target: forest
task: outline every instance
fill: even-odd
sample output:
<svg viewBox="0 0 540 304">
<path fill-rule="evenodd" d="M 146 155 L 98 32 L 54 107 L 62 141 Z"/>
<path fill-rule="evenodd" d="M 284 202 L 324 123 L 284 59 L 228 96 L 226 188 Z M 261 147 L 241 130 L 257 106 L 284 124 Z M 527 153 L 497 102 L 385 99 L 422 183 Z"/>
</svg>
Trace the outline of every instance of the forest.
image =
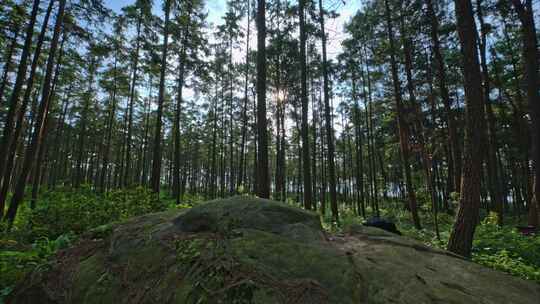
<svg viewBox="0 0 540 304">
<path fill-rule="evenodd" d="M 321 221 L 324 235 L 339 238 L 358 225 L 375 220 L 396 226 L 400 233 L 426 248 L 509 274 L 508 279 L 528 281 L 540 296 L 540 64 L 539 35 L 540 2 L 533 0 L 139 0 L 2 0 L 0 4 L 0 303 L 33 303 L 9 299 L 22 286 L 28 286 L 28 276 L 55 263 L 63 253 L 87 244 L 100 229 L 145 218 L 157 212 L 186 214 L 207 208 L 205 202 L 266 198 L 307 212 Z M 192 290 L 201 303 L 267 303 L 237 300 L 255 296 L 265 281 L 244 276 L 241 280 L 226 282 L 205 281 Z M 340 303 L 328 292 L 330 300 L 278 301 L 268 303 Z M 233 219 L 219 237 L 235 239 Z M 197 242 L 191 242 L 180 256 L 202 250 Z M 74 299 L 49 303 L 95 303 Z M 155 303 L 146 299 L 129 303 Z"/>
</svg>

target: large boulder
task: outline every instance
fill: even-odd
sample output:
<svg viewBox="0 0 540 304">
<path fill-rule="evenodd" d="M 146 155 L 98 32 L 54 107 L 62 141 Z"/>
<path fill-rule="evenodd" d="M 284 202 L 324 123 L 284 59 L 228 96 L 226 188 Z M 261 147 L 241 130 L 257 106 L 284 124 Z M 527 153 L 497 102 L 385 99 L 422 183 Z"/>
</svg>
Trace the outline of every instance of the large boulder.
<svg viewBox="0 0 540 304">
<path fill-rule="evenodd" d="M 481 266 L 444 251 L 431 249 L 419 243 L 373 227 L 353 226 L 343 235 L 325 235 L 316 214 L 267 200 L 244 197 L 235 197 L 230 199 L 212 201 L 185 211 L 172 211 L 138 217 L 121 224 L 99 227 L 77 245 L 58 254 L 49 267 L 36 269 L 13 293 L 7 303 L 116 303 L 321 303 L 508 303 L 539 304 L 540 286 Z"/>
</svg>

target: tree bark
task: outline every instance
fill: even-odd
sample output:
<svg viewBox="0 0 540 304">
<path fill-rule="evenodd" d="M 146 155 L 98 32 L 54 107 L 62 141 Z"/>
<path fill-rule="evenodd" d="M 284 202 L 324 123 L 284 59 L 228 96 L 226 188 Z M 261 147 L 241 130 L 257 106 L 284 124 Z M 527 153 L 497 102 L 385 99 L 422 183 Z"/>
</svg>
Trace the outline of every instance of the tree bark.
<svg viewBox="0 0 540 304">
<path fill-rule="evenodd" d="M 356 77 L 356 73 L 353 71 L 351 78 L 352 86 L 352 97 L 354 101 L 353 117 L 354 121 L 355 145 L 356 162 L 355 167 L 355 175 L 357 198 L 357 214 L 363 216 L 361 217 L 366 217 L 365 203 L 364 182 L 364 170 L 363 149 L 362 130 L 361 117 L 362 115 L 359 103 L 357 92 L 356 84 L 357 80 Z"/>
<path fill-rule="evenodd" d="M 244 187 L 244 173 L 246 165 L 246 160 L 245 149 L 247 137 L 247 128 L 248 122 L 247 113 L 247 109 L 249 102 L 249 94 L 248 90 L 249 80 L 249 60 L 250 44 L 251 30 L 250 26 L 251 22 L 251 6 L 250 8 L 251 1 L 247 1 L 247 27 L 246 42 L 245 65 L 245 72 L 244 89 L 244 100 L 242 110 L 242 125 L 241 146 L 239 166 L 238 185 Z"/>
<path fill-rule="evenodd" d="M 309 108 L 308 110 L 307 73 L 306 50 L 306 43 L 307 37 L 305 19 L 305 0 L 299 0 L 300 35 L 300 57 L 301 79 L 301 100 L 302 108 L 301 121 L 302 155 L 303 177 L 303 198 L 304 208 L 308 210 L 312 209 L 313 200 L 312 195 L 311 166 L 309 139 L 308 114 Z"/>
<path fill-rule="evenodd" d="M 176 204 L 180 204 L 181 195 L 180 186 L 180 160 L 181 156 L 180 145 L 180 125 L 181 107 L 183 100 L 183 92 L 186 62 L 187 58 L 187 45 L 189 38 L 189 27 L 186 23 L 183 33 L 182 44 L 181 46 L 177 85 L 177 90 L 178 90 L 176 103 L 174 133 L 174 161 L 173 184 L 173 193 Z M 187 13 L 188 19 L 190 16 L 190 10 Z"/>
<path fill-rule="evenodd" d="M 49 114 L 47 113 L 43 122 L 43 135 L 41 139 L 41 143 L 38 147 L 36 163 L 34 167 L 32 190 L 30 204 L 31 209 L 34 210 L 37 203 L 37 199 L 43 171 L 44 166 L 43 161 L 45 157 L 45 153 L 47 150 L 45 143 L 48 134 L 49 118 Z M 53 79 L 51 92 L 49 98 L 49 104 L 56 94 L 56 90 L 58 83 L 59 75 L 61 70 L 62 64 L 62 60 L 64 52 L 64 45 L 67 39 L 67 30 L 64 29 L 62 41 L 60 44 L 59 55 L 57 61 Z"/>
<path fill-rule="evenodd" d="M 334 222 L 339 222 L 339 214 L 337 202 L 336 183 L 336 174 L 334 154 L 335 154 L 334 139 L 334 131 L 331 116 L 332 118 L 330 103 L 330 96 L 327 55 L 327 40 L 324 19 L 324 15 L 323 0 L 319 0 L 319 19 L 321 32 L 322 52 L 322 63 L 323 85 L 324 96 L 325 118 L 325 124 L 328 152 L 327 150 L 328 173 L 329 182 L 330 202 L 332 217 Z"/>
<path fill-rule="evenodd" d="M 437 78 L 442 101 L 444 107 L 448 138 L 450 150 L 448 161 L 448 165 L 449 169 L 448 178 L 452 181 L 450 191 L 460 192 L 461 168 L 461 151 L 457 135 L 457 129 L 454 112 L 451 107 L 453 105 L 449 95 L 446 78 L 446 69 L 440 45 L 439 34 L 439 24 L 433 5 L 432 0 L 426 0 L 428 17 L 430 20 L 431 25 L 430 32 L 433 48 L 433 53 L 435 58 L 437 71 Z"/>
<path fill-rule="evenodd" d="M 538 45 L 537 38 L 532 0 L 527 0 L 523 3 L 519 0 L 511 0 L 522 24 L 522 38 L 524 46 L 523 59 L 525 78 L 527 85 L 527 98 L 530 110 L 532 123 L 531 130 L 531 141 L 532 147 L 531 151 L 532 171 L 533 196 L 529 207 L 528 224 L 535 227 L 539 226 L 540 198 L 540 111 L 539 64 Z"/>
<path fill-rule="evenodd" d="M 32 40 L 34 31 L 34 27 L 39 9 L 40 0 L 34 0 L 29 22 L 27 26 L 25 41 L 19 62 L 19 66 L 15 82 L 9 101 L 9 107 L 4 126 L 4 132 L 0 148 L 0 180 L 3 175 L 4 159 L 6 154 L 13 129 L 14 119 L 16 114 L 23 85 L 26 78 L 28 57 L 29 57 L 32 47 Z M 0 202 L 0 219 L 3 212 L 4 202 Z"/>
<path fill-rule="evenodd" d="M 417 229 L 421 229 L 420 219 L 418 215 L 416 196 L 413 186 L 409 158 L 410 151 L 409 140 L 409 128 L 408 123 L 405 119 L 404 114 L 404 108 L 401 95 L 401 86 L 398 73 L 398 68 L 395 56 L 395 47 L 393 27 L 391 10 L 389 5 L 388 0 L 385 0 L 385 5 L 387 28 L 390 52 L 390 59 L 392 72 L 392 76 L 394 88 L 394 96 L 396 104 L 397 117 L 398 133 L 402 161 L 402 165 L 408 198 L 408 204 L 416 230 Z"/>
<path fill-rule="evenodd" d="M 268 142 L 267 127 L 266 104 L 266 19 L 265 21 L 266 4 L 266 0 L 258 0 L 257 21 L 257 27 L 258 31 L 257 36 L 257 44 L 258 48 L 257 55 L 257 132 L 258 150 L 257 173 L 257 188 L 256 195 L 262 198 L 269 198 L 270 194 L 270 186 L 268 160 Z"/>
<path fill-rule="evenodd" d="M 131 169 L 131 155 L 133 119 L 133 115 L 135 99 L 137 81 L 138 77 L 138 70 L 139 56 L 141 32 L 142 14 L 142 8 L 138 8 L 141 10 L 137 19 L 136 40 L 135 54 L 134 58 L 132 76 L 130 88 L 129 105 L 128 121 L 128 125 L 126 145 L 126 164 L 124 170 L 123 187 L 128 187 L 132 184 L 131 176 L 132 178 Z"/>
<path fill-rule="evenodd" d="M 171 5 L 171 0 L 166 0 L 165 5 L 165 11 L 164 40 L 161 62 L 160 75 L 159 91 L 157 115 L 157 119 L 154 140 L 153 159 L 152 163 L 151 186 L 153 192 L 159 193 L 160 189 L 161 177 L 162 150 L 161 146 L 162 140 L 162 125 L 163 107 L 165 95 L 165 77 L 167 64 L 167 60 L 169 28 L 169 21 Z"/>
<path fill-rule="evenodd" d="M 42 51 L 42 47 L 45 37 L 48 25 L 49 18 L 53 8 L 54 0 L 51 0 L 49 4 L 43 20 L 42 28 L 37 40 L 31 65 L 29 77 L 28 78 L 22 103 L 16 112 L 18 100 L 13 105 L 13 99 L 9 109 L 3 133 L 2 141 L 0 147 L 0 180 L 1 184 L 0 193 L 0 218 L 2 218 L 8 191 L 11 181 L 15 155 L 20 135 L 22 131 L 24 118 L 28 104 L 30 101 L 33 89 L 37 67 Z M 15 114 L 17 115 L 14 128 L 13 126 Z"/>
<path fill-rule="evenodd" d="M 75 175 L 73 182 L 73 187 L 78 189 L 85 178 L 83 170 L 83 162 L 86 155 L 85 151 L 86 147 L 87 131 L 88 117 L 90 109 L 91 98 L 93 93 L 93 88 L 94 78 L 97 71 L 96 63 L 97 63 L 96 55 L 92 54 L 92 50 L 90 50 L 90 62 L 88 67 L 89 69 L 89 76 L 88 87 L 87 91 L 83 97 L 84 101 L 80 119 L 80 126 L 81 130 L 79 135 L 78 142 L 77 146 L 78 146 L 76 162 Z"/>
<path fill-rule="evenodd" d="M 44 122 L 46 122 L 49 109 L 50 101 L 51 84 L 55 58 L 55 54 L 57 49 L 64 17 L 64 12 L 66 0 L 60 0 L 53 36 L 48 57 L 46 71 L 42 93 L 42 98 L 35 122 L 34 132 L 31 141 L 26 150 L 21 171 L 6 215 L 6 219 L 11 227 L 17 214 L 18 207 L 23 198 L 28 176 L 34 164 L 38 150 L 44 136 Z"/>
<path fill-rule="evenodd" d="M 471 0 L 455 0 L 457 25 L 461 47 L 464 82 L 465 89 L 466 115 L 464 157 L 459 208 L 455 223 L 448 244 L 448 250 L 466 257 L 470 257 L 473 238 L 479 215 L 481 183 L 481 168 L 484 154 L 482 145 L 485 125 L 484 104 L 481 81 L 482 77 L 480 69 L 476 37 L 477 32 L 473 14 Z"/>
<path fill-rule="evenodd" d="M 485 138 L 486 152 L 487 179 L 489 190 L 490 201 L 497 213 L 497 219 L 498 225 L 502 226 L 503 222 L 503 201 L 497 159 L 498 145 L 496 135 L 495 116 L 493 111 L 492 104 L 490 97 L 490 80 L 486 53 L 487 43 L 487 26 L 484 20 L 482 4 L 482 0 L 476 0 L 477 7 L 476 11 L 480 26 L 480 34 L 479 45 L 484 97 L 487 125 Z"/>
</svg>

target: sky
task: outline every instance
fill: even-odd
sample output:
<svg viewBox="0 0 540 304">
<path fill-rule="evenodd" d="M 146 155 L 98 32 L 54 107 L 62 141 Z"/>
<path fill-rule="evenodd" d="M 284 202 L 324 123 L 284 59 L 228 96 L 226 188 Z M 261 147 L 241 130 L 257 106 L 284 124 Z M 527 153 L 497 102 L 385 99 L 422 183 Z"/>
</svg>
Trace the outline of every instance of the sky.
<svg viewBox="0 0 540 304">
<path fill-rule="evenodd" d="M 339 17 L 335 19 L 330 19 L 326 20 L 326 29 L 328 36 L 328 57 L 331 59 L 335 58 L 339 53 L 341 48 L 341 41 L 345 39 L 346 35 L 343 30 L 343 27 L 360 7 L 360 0 L 324 0 L 324 6 L 328 9 L 333 9 L 337 11 L 339 15 Z M 208 22 L 217 25 L 222 24 L 222 18 L 226 11 L 226 0 L 206 0 L 206 8 L 208 12 Z M 121 8 L 127 5 L 133 4 L 136 0 L 105 0 L 106 6 L 112 9 L 116 12 L 120 12 Z M 154 13 L 157 15 L 161 15 L 161 0 L 154 0 Z M 254 28 L 254 22 L 251 26 Z"/>
</svg>

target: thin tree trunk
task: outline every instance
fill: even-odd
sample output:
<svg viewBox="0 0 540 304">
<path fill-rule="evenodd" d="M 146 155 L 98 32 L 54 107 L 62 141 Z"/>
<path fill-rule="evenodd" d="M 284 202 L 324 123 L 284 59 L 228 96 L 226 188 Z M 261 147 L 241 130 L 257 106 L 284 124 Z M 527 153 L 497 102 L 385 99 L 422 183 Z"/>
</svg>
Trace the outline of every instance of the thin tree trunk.
<svg viewBox="0 0 540 304">
<path fill-rule="evenodd" d="M 26 149 L 22 167 L 6 216 L 6 218 L 10 226 L 12 225 L 17 213 L 18 207 L 23 198 L 28 176 L 36 158 L 36 154 L 44 136 L 44 122 L 46 122 L 49 109 L 50 101 L 51 84 L 54 65 L 55 54 L 58 47 L 59 38 L 61 33 L 61 29 L 64 17 L 64 11 L 66 0 L 59 0 L 59 7 L 54 30 L 54 34 L 51 42 L 42 94 L 42 99 L 35 124 L 34 133 L 31 142 Z"/>
<path fill-rule="evenodd" d="M 267 127 L 266 104 L 266 24 L 265 16 L 266 6 L 265 8 L 266 0 L 258 0 L 257 21 L 257 27 L 258 31 L 257 36 L 257 44 L 258 48 L 257 55 L 257 124 L 258 146 L 257 175 L 257 189 L 256 194 L 262 198 L 270 198 L 270 187 L 268 163 L 268 142 Z"/>
<path fill-rule="evenodd" d="M 415 116 L 416 135 L 420 150 L 420 153 L 424 170 L 426 187 L 430 195 L 432 206 L 432 211 L 435 227 L 435 231 L 437 239 L 440 240 L 440 236 L 438 223 L 437 206 L 437 201 L 435 192 L 432 181 L 433 181 L 431 172 L 432 164 L 430 157 L 430 153 L 427 149 L 425 142 L 425 135 L 423 122 L 424 118 L 421 110 L 421 106 L 418 102 L 416 98 L 415 84 L 413 78 L 413 46 L 411 40 L 406 32 L 404 14 L 400 13 L 400 22 L 402 41 L 405 60 L 405 64 L 407 83 L 407 89 L 409 94 L 410 104 L 414 112 Z"/>
<path fill-rule="evenodd" d="M 64 130 L 66 123 L 66 118 L 68 110 L 70 103 L 70 94 L 73 88 L 72 84 L 68 89 L 65 95 L 63 100 L 62 111 L 58 120 L 56 129 L 55 133 L 55 137 L 52 145 L 53 149 L 51 171 L 51 176 L 49 182 L 49 188 L 53 190 L 56 186 L 57 180 L 59 176 L 60 164 L 60 158 L 61 154 L 62 144 L 60 140 L 64 135 Z"/>
<path fill-rule="evenodd" d="M 43 136 L 41 140 L 41 143 L 38 148 L 36 163 L 34 166 L 33 181 L 31 197 L 30 205 L 31 209 L 35 209 L 39 188 L 41 182 L 42 170 L 45 166 L 44 167 L 43 161 L 45 154 L 46 149 L 45 144 L 46 138 L 48 134 L 48 124 L 49 116 L 47 113 L 43 122 Z M 60 71 L 61 71 L 64 45 L 67 38 L 67 32 L 64 30 L 62 41 L 60 44 L 59 55 L 57 60 L 51 92 L 49 98 L 49 104 L 55 95 L 59 77 Z"/>
<path fill-rule="evenodd" d="M 394 36 L 392 18 L 391 12 L 388 0 L 385 0 L 386 16 L 388 36 L 390 51 L 390 57 L 394 90 L 394 95 L 396 103 L 398 133 L 399 137 L 402 162 L 402 169 L 403 169 L 410 212 L 416 229 L 421 229 L 420 220 L 418 214 L 416 196 L 412 181 L 411 170 L 409 160 L 410 149 L 409 144 L 409 135 L 408 124 L 404 117 L 404 109 L 401 94 L 401 86 L 398 73 L 398 68 L 395 56 Z"/>
<path fill-rule="evenodd" d="M 301 125 L 302 151 L 303 181 L 303 198 L 304 208 L 308 210 L 312 210 L 312 189 L 310 155 L 308 117 L 307 67 L 306 56 L 306 42 L 307 38 L 305 20 L 305 0 L 299 0 L 300 34 L 300 51 L 301 85 L 301 102 L 302 106 Z"/>
<path fill-rule="evenodd" d="M 100 177 L 99 188 L 101 192 L 106 192 L 106 177 L 109 171 L 109 162 L 110 152 L 112 140 L 112 135 L 116 118 L 116 114 L 117 100 L 116 96 L 117 94 L 117 64 L 118 60 L 117 55 L 117 51 L 115 51 L 113 66 L 113 88 L 111 96 L 110 104 L 110 108 L 107 126 L 107 131 L 105 149 L 103 153 L 102 167 Z"/>
<path fill-rule="evenodd" d="M 533 7 L 532 0 L 525 0 L 525 4 L 519 0 L 512 0 L 522 25 L 522 38 L 524 45 L 524 50 L 523 55 L 525 78 L 527 85 L 527 97 L 532 121 L 531 136 L 532 150 L 531 148 L 533 194 L 529 209 L 528 223 L 531 226 L 537 227 L 539 223 L 540 201 L 540 117 L 539 74 L 539 63 L 538 46 Z"/>
<path fill-rule="evenodd" d="M 161 180 L 162 147 L 162 125 L 163 107 L 165 96 L 165 77 L 167 64 L 167 60 L 169 28 L 169 21 L 171 4 L 171 0 L 166 0 L 165 5 L 165 14 L 164 37 L 164 41 L 162 55 L 160 72 L 159 95 L 158 100 L 157 119 L 154 140 L 153 160 L 152 164 L 151 187 L 154 193 L 159 193 Z"/>
<path fill-rule="evenodd" d="M 322 63 L 323 85 L 324 90 L 325 124 L 327 139 L 327 148 L 328 146 L 327 156 L 329 181 L 330 201 L 333 221 L 339 222 L 339 214 L 337 202 L 335 162 L 334 157 L 334 133 L 331 115 L 328 69 L 327 54 L 327 41 L 324 19 L 324 15 L 323 0 L 319 0 L 319 17 L 321 33 L 322 47 Z"/>
<path fill-rule="evenodd" d="M 131 155 L 133 120 L 133 115 L 138 74 L 139 53 L 140 47 L 140 37 L 142 18 L 142 8 L 140 8 L 141 12 L 140 12 L 137 20 L 136 41 L 135 54 L 134 58 L 132 76 L 130 88 L 129 104 L 128 123 L 127 137 L 126 148 L 126 163 L 124 171 L 123 186 L 128 187 L 132 184 L 131 176 L 132 178 L 131 169 Z"/>
<path fill-rule="evenodd" d="M 351 79 L 352 85 L 352 97 L 354 101 L 353 117 L 354 121 L 355 141 L 355 146 L 356 162 L 355 166 L 357 201 L 357 214 L 363 216 L 361 217 L 366 217 L 365 202 L 364 185 L 364 181 L 363 177 L 364 173 L 363 148 L 362 134 L 361 115 L 362 115 L 359 103 L 356 85 L 356 73 L 353 71 Z"/>
<path fill-rule="evenodd" d="M 432 0 L 426 0 L 428 17 L 431 23 L 430 33 L 433 47 L 433 53 L 435 58 L 437 71 L 437 76 L 440 93 L 446 115 L 445 116 L 449 141 L 450 151 L 448 159 L 449 173 L 449 179 L 452 180 L 452 188 L 448 190 L 450 191 L 460 192 L 461 168 L 461 152 L 457 134 L 457 128 L 454 113 L 451 107 L 452 103 L 448 91 L 446 77 L 446 69 L 440 45 L 439 34 L 439 22 L 434 10 Z"/>
<path fill-rule="evenodd" d="M 479 47 L 481 64 L 485 110 L 487 115 L 486 119 L 487 125 L 485 137 L 486 141 L 486 152 L 487 178 L 490 200 L 498 215 L 497 219 L 498 225 L 502 226 L 503 222 L 503 202 L 497 162 L 497 152 L 498 148 L 495 125 L 495 118 L 490 97 L 490 80 L 486 53 L 487 43 L 487 33 L 488 29 L 484 19 L 482 5 L 482 0 L 476 0 L 477 8 L 476 10 L 480 25 L 480 32 Z"/>
<path fill-rule="evenodd" d="M 22 103 L 17 112 L 18 99 L 21 92 L 14 92 L 17 88 L 17 82 L 12 92 L 10 107 L 6 118 L 6 122 L 4 127 L 2 141 L 0 147 L 0 182 L 1 186 L 0 191 L 0 219 L 2 218 L 8 191 L 12 176 L 12 170 L 14 166 L 14 160 L 18 143 L 19 137 L 23 127 L 23 122 L 27 106 L 30 101 L 33 89 L 37 67 L 41 54 L 43 42 L 45 37 L 48 25 L 48 21 L 55 1 L 51 0 L 45 14 L 41 31 L 36 44 L 33 58 L 30 70 L 29 78 L 28 78 Z M 15 114 L 17 114 L 15 125 L 13 128 Z M 24 49 L 21 58 L 21 62 L 24 54 Z M 26 74 L 26 63 L 24 72 Z M 16 93 L 16 99 L 13 99 Z M 16 81 L 18 81 L 19 73 Z M 22 61 L 19 66 L 21 67 Z"/>
<path fill-rule="evenodd" d="M 249 63 L 250 41 L 251 27 L 250 29 L 251 18 L 251 14 L 250 7 L 251 1 L 247 1 L 247 29 L 246 42 L 245 65 L 245 69 L 244 96 L 244 100 L 242 110 L 242 130 L 241 147 L 239 167 L 238 185 L 244 187 L 244 173 L 246 165 L 246 159 L 245 150 L 247 134 L 247 126 L 248 122 L 247 113 L 247 108 L 249 101 L 248 95 L 249 73 Z"/>
<path fill-rule="evenodd" d="M 185 25 L 182 42 L 180 56 L 178 80 L 177 81 L 177 88 L 178 92 L 176 104 L 175 114 L 174 137 L 174 160 L 173 183 L 173 194 L 176 204 L 180 204 L 181 193 L 180 188 L 180 153 L 181 155 L 180 146 L 180 123 L 181 105 L 183 101 L 182 93 L 183 93 L 186 59 L 187 46 L 189 29 L 188 25 Z M 190 16 L 190 10 L 187 13 L 188 19 Z"/>
<path fill-rule="evenodd" d="M 86 144 L 88 117 L 90 109 L 91 97 L 92 97 L 93 89 L 94 78 L 97 71 L 96 64 L 97 60 L 95 54 L 90 54 L 91 57 L 89 66 L 89 74 L 88 89 L 84 97 L 84 102 L 81 114 L 80 122 L 80 126 L 81 130 L 79 135 L 77 156 L 75 172 L 75 177 L 73 183 L 74 188 L 78 188 L 84 180 L 85 178 L 83 171 L 83 162 L 86 158 L 85 147 Z"/>
</svg>

